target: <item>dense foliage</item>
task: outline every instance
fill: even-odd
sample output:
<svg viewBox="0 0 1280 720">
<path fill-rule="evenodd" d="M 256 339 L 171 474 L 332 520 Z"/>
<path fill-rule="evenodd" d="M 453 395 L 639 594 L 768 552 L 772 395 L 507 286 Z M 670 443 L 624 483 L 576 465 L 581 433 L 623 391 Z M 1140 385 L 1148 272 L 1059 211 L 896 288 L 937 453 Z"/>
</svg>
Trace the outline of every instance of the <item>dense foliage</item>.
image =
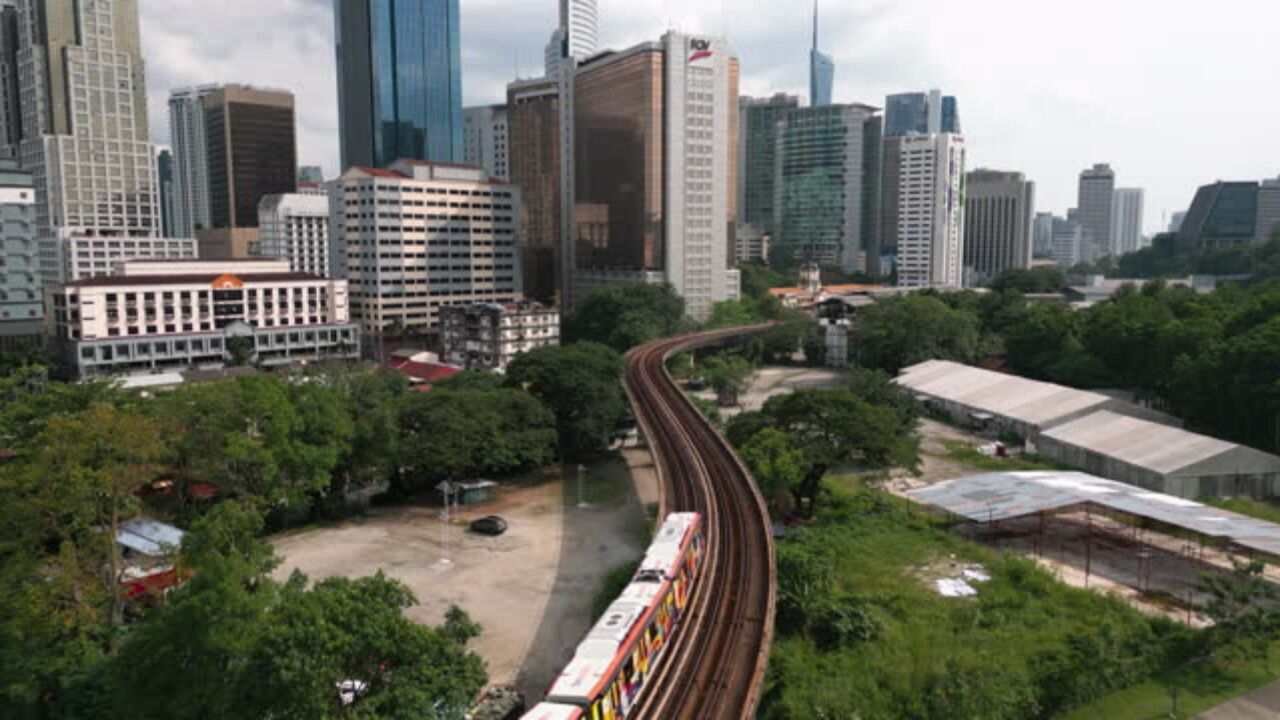
<svg viewBox="0 0 1280 720">
<path fill-rule="evenodd" d="M 1280 278 L 1280 227 L 1268 243 L 1256 246 L 1246 244 L 1223 248 L 1187 248 L 1179 245 L 1175 236 L 1168 235 L 1158 236 L 1152 246 L 1117 258 L 1108 257 L 1094 263 L 1077 266 L 1072 272 L 1100 274 L 1122 278 L 1179 278 L 1194 275 L 1246 275 L 1267 279 Z"/>
<path fill-rule="evenodd" d="M 1009 369 L 1022 375 L 1083 388 L 1120 389 L 1183 418 L 1193 430 L 1269 450 L 1280 450 L 1280 386 L 1277 382 L 1280 353 L 1280 281 L 1224 287 L 1208 295 L 1155 281 L 1143 287 L 1123 288 L 1112 300 L 1078 311 L 1059 304 L 1030 302 L 1017 290 L 988 293 L 920 294 L 879 303 L 860 314 L 851 343 L 853 360 L 894 373 L 918 361 L 934 358 L 971 362 L 1001 354 Z"/>
<path fill-rule="evenodd" d="M 595 290 L 577 303 L 574 313 L 565 320 L 563 335 L 569 342 L 592 342 L 606 345 L 621 353 L 655 339 L 675 334 L 685 325 L 685 302 L 670 285 L 637 284 L 612 285 Z"/>
<path fill-rule="evenodd" d="M 625 409 L 620 384 L 621 358 L 606 346 L 586 345 L 546 349 L 521 359 L 507 378 L 465 373 L 425 394 L 412 391 L 398 373 L 329 367 L 291 375 L 263 375 L 184 387 L 152 397 L 121 391 L 106 383 L 68 384 L 51 381 L 40 367 L 25 366 L 0 378 L 0 529 L 0 701 L 13 717 L 51 718 L 114 717 L 132 705 L 132 717 L 451 718 L 484 680 L 483 667 L 460 647 L 476 628 L 460 614 L 439 631 L 410 625 L 400 611 L 414 601 L 404 588 L 384 578 L 277 584 L 267 577 L 275 561 L 257 538 L 264 531 L 347 513 L 348 498 L 392 487 L 408 493 L 426 489 L 439 480 L 508 474 L 546 464 L 560 456 L 582 457 L 606 447 Z M 190 529 L 178 568 L 193 579 L 157 610 L 123 602 L 120 589 L 124 568 L 113 530 L 143 511 Z M 338 705 L 335 683 L 350 679 L 368 684 L 361 701 L 344 710 Z"/>
<path fill-rule="evenodd" d="M 522 354 L 513 361 L 507 371 L 508 382 L 515 387 L 523 388 L 547 405 L 554 415 L 562 458 L 575 461 L 607 449 L 626 411 L 626 401 L 621 388 L 623 361 L 620 355 L 608 347 L 593 343 L 579 343 L 572 345 L 543 348 Z"/>
<path fill-rule="evenodd" d="M 966 718 L 1021 720 L 1048 718 L 1183 661 L 1193 649 L 1192 634 L 1174 623 L 1146 618 L 1116 599 L 1062 585 L 1028 560 L 1002 556 L 962 540 L 901 502 L 877 491 L 837 491 L 813 524 L 790 533 L 778 546 L 778 635 L 771 658 L 761 716 L 769 720 L 828 718 L 951 720 Z M 956 562 L 983 562 L 992 576 L 973 599 L 943 598 L 929 585 Z"/>
<path fill-rule="evenodd" d="M 915 426 L 918 417 L 914 400 L 890 382 L 885 373 L 854 369 L 844 387 L 820 390 L 800 390 L 770 398 L 759 412 L 740 413 L 728 423 L 726 436 L 739 450 L 776 514 L 786 514 L 790 509 L 801 510 L 812 516 L 816 511 L 825 475 L 834 468 L 847 467 L 867 471 L 901 467 L 915 469 L 919 460 L 919 441 Z"/>
</svg>

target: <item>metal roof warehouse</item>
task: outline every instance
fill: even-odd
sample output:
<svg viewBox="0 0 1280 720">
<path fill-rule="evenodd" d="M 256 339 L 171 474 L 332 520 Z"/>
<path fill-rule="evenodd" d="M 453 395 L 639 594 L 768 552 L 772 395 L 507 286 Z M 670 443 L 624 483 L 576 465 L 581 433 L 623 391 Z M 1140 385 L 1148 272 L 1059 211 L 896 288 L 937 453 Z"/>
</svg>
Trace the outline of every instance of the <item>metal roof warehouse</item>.
<svg viewBox="0 0 1280 720">
<path fill-rule="evenodd" d="M 1187 498 L 1246 496 L 1264 497 L 1275 496 L 1280 488 L 1280 457 L 1233 443 L 1109 411 L 1100 411 L 1046 430 L 1036 442 L 1037 451 L 1047 458 L 1100 475 L 1144 488 Z"/>
<path fill-rule="evenodd" d="M 1182 529 L 1236 548 L 1280 558 L 1280 526 L 1192 501 L 1077 472 L 1016 472 L 978 475 L 945 482 L 907 492 L 908 498 L 938 508 L 976 523 L 989 524 L 1045 513 L 1060 513 L 1089 507 L 1146 519 L 1167 527 Z"/>
<path fill-rule="evenodd" d="M 927 404 L 938 410 L 942 410 L 964 424 L 981 424 L 994 423 L 1000 430 L 1013 432 L 1024 438 L 1033 439 L 1043 430 L 1101 409 L 1113 407 L 1123 402 L 1104 395 L 947 361 L 931 360 L 904 369 L 895 382 L 925 399 Z"/>
</svg>

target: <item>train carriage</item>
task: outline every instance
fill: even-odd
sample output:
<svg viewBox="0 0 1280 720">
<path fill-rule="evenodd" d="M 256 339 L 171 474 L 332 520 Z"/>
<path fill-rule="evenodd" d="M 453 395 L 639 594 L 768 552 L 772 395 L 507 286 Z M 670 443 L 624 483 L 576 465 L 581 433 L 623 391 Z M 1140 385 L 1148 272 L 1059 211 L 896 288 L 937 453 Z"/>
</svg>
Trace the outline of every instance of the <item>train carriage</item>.
<svg viewBox="0 0 1280 720">
<path fill-rule="evenodd" d="M 578 708 L 584 720 L 623 720 L 628 717 L 664 653 L 689 601 L 704 551 L 700 516 L 695 513 L 678 513 L 668 516 L 647 552 L 633 580 L 610 606 L 578 647 L 573 658 L 552 685 L 544 702 L 525 715 L 524 720 L 538 720 L 557 706 Z"/>
</svg>

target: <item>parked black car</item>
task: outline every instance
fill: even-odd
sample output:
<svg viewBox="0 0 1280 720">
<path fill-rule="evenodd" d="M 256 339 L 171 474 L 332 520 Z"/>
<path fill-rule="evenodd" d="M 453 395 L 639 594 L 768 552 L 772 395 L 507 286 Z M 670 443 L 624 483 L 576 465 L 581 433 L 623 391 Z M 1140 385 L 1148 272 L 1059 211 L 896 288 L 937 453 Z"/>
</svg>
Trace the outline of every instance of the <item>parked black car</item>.
<svg viewBox="0 0 1280 720">
<path fill-rule="evenodd" d="M 469 526 L 471 531 L 476 533 L 493 536 L 499 536 L 506 532 L 508 525 L 504 519 L 498 516 L 487 516 L 473 521 Z"/>
</svg>

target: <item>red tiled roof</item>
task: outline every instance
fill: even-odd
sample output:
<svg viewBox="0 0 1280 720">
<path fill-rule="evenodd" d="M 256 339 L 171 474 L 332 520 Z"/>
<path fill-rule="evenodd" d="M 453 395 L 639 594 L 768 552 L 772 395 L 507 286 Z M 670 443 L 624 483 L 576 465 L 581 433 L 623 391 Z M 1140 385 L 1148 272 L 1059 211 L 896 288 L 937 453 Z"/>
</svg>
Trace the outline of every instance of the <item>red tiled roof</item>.
<svg viewBox="0 0 1280 720">
<path fill-rule="evenodd" d="M 411 360 L 393 359 L 386 364 L 389 368 L 397 371 L 418 382 L 431 384 L 438 383 L 462 372 L 462 368 L 454 366 L 416 362 Z"/>
<path fill-rule="evenodd" d="M 376 177 L 382 177 L 402 179 L 408 179 L 401 173 L 389 170 L 360 166 L 355 166 L 352 168 Z"/>
</svg>

